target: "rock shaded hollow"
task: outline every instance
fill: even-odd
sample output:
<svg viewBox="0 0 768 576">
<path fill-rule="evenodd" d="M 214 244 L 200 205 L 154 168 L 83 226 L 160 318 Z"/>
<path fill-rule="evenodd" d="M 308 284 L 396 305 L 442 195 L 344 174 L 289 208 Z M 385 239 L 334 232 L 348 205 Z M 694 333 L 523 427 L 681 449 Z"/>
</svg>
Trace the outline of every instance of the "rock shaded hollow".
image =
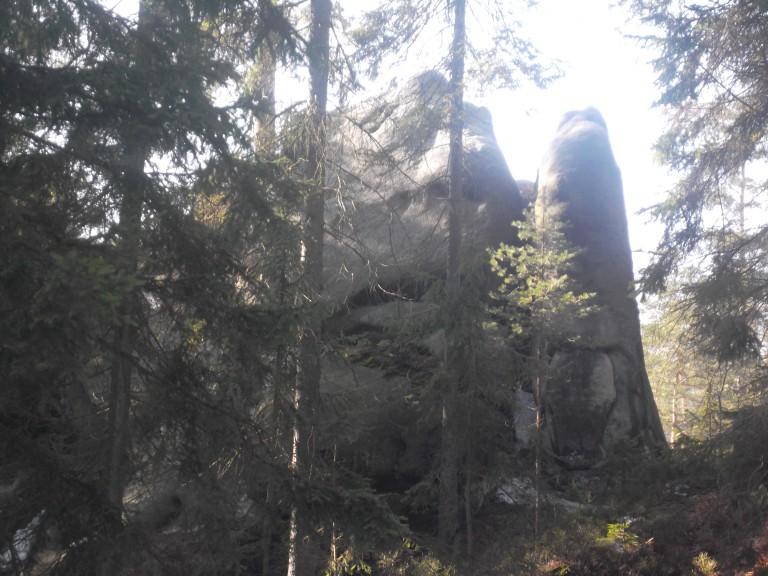
<svg viewBox="0 0 768 576">
<path fill-rule="evenodd" d="M 545 416 L 545 438 L 554 455 L 575 466 L 592 464 L 607 451 L 625 442 L 634 442 L 649 448 L 665 445 L 663 430 L 645 369 L 638 308 L 634 292 L 633 269 L 621 175 L 612 151 L 605 121 L 597 110 L 590 108 L 564 115 L 541 164 L 535 208 L 538 223 L 545 214 L 555 214 L 566 224 L 565 235 L 571 246 L 578 250 L 571 275 L 581 291 L 595 293 L 596 310 L 585 317 L 573 321 L 570 327 L 574 340 L 555 347 L 541 400 Z"/>
</svg>

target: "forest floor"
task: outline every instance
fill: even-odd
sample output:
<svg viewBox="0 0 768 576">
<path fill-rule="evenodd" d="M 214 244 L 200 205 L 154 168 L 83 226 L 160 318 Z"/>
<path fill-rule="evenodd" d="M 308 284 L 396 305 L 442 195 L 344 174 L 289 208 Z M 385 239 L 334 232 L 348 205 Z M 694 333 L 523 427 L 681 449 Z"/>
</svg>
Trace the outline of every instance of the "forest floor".
<svg viewBox="0 0 768 576">
<path fill-rule="evenodd" d="M 700 450 L 674 450 L 661 457 L 642 461 L 615 460 L 595 471 L 551 473 L 547 476 L 547 498 L 541 498 L 537 522 L 534 506 L 529 502 L 513 506 L 495 499 L 472 520 L 472 553 L 468 554 L 465 541 L 453 554 L 414 553 L 408 561 L 409 568 L 390 565 L 383 573 L 409 576 L 622 575 L 768 576 L 768 493 L 763 482 L 749 484 L 734 476 L 734 470 L 724 470 L 722 460 Z M 422 540 L 430 550 L 434 549 L 427 538 Z"/>
</svg>

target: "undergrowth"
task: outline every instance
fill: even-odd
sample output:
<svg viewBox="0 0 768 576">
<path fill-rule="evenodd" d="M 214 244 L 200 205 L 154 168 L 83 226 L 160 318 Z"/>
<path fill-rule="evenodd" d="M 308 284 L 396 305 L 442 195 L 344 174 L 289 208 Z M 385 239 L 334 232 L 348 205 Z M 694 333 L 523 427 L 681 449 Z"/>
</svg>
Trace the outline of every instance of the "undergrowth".
<svg viewBox="0 0 768 576">
<path fill-rule="evenodd" d="M 412 543 L 376 566 L 374 574 L 404 576 L 615 575 L 768 576 L 768 490 L 762 482 L 745 487 L 729 471 L 733 468 L 725 454 L 712 455 L 713 447 L 700 444 L 683 445 L 654 458 L 622 457 L 612 458 L 599 469 L 588 472 L 549 474 L 548 493 L 555 498 L 580 504 L 578 513 L 553 503 L 542 506 L 538 535 L 534 533 L 533 511 L 530 506 L 511 506 L 497 502 L 488 503 L 475 518 L 472 558 L 461 551 L 464 544 L 442 554 L 430 534 L 414 535 L 414 541 L 425 542 L 423 547 Z"/>
</svg>

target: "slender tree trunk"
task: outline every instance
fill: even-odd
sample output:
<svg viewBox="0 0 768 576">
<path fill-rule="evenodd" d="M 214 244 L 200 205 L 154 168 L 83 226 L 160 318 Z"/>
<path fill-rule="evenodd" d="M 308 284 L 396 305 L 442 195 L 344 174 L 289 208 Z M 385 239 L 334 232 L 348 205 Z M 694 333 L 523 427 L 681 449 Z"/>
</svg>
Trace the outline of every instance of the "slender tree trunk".
<svg viewBox="0 0 768 576">
<path fill-rule="evenodd" d="M 110 372 L 110 385 L 108 431 L 109 452 L 106 463 L 108 473 L 107 496 L 109 507 L 107 518 L 111 533 L 109 537 L 117 537 L 122 529 L 123 500 L 127 476 L 126 464 L 130 450 L 131 389 L 134 372 L 134 353 L 138 336 L 137 323 L 140 307 L 140 294 L 138 290 L 133 290 L 124 296 L 118 307 L 120 321 L 116 327 L 112 345 L 112 360 Z M 138 271 L 145 187 L 144 165 L 149 156 L 149 148 L 141 126 L 126 126 L 122 134 L 123 156 L 123 172 L 118 181 L 122 197 L 118 211 L 119 221 L 119 238 L 117 248 L 117 273 L 128 277 L 135 276 Z M 148 71 L 151 61 L 150 43 L 152 24 L 152 8 L 148 0 L 140 0 L 133 67 L 141 71 Z M 121 563 L 121 551 L 116 546 L 104 546 L 101 557 L 97 562 L 97 573 L 105 576 L 115 573 Z"/>
<path fill-rule="evenodd" d="M 130 441 L 129 428 L 131 393 L 131 383 L 133 375 L 133 355 L 137 339 L 136 319 L 139 311 L 138 292 L 134 291 L 125 297 L 119 308 L 122 320 L 116 331 L 113 346 L 113 357 L 110 378 L 109 428 L 110 440 L 108 499 L 116 519 L 119 524 L 122 509 L 125 475 L 124 465 Z M 119 210 L 120 232 L 119 255 L 119 273 L 130 276 L 135 275 L 138 269 L 138 255 L 141 231 L 141 218 L 144 201 L 144 165 L 149 155 L 149 148 L 140 127 L 131 126 L 123 135 L 124 155 L 124 175 L 122 179 L 122 198 Z M 148 44 L 151 40 L 151 8 L 146 0 L 141 0 L 139 7 L 134 66 L 140 70 L 149 69 L 151 56 Z"/>
<path fill-rule="evenodd" d="M 746 187 L 746 163 L 744 162 L 741 166 L 740 190 L 739 191 L 740 195 L 739 208 L 739 231 L 741 236 L 745 237 L 745 209 Z"/>
<path fill-rule="evenodd" d="M 260 114 L 256 136 L 256 148 L 264 158 L 274 159 L 277 151 L 277 136 L 275 122 L 276 54 L 268 44 L 273 34 L 268 34 L 258 53 L 258 72 L 257 84 L 267 108 Z M 280 445 L 284 438 L 280 415 L 283 395 L 291 385 L 290 370 L 288 364 L 290 345 L 282 342 L 278 347 L 274 367 L 271 430 L 271 457 L 275 465 L 279 463 Z M 272 539 L 277 512 L 275 504 L 280 488 L 276 480 L 274 471 L 270 471 L 267 481 L 265 500 L 265 512 L 262 525 L 262 576 L 270 576 L 272 569 Z M 278 286 L 278 297 L 279 307 L 282 311 L 290 299 L 288 273 L 289 251 L 283 244 L 283 257 Z"/>
<path fill-rule="evenodd" d="M 534 454 L 534 473 L 535 491 L 534 514 L 534 552 L 538 547 L 541 495 L 542 459 L 541 450 L 543 421 L 542 406 L 542 389 L 545 376 L 544 367 L 543 338 L 541 329 L 537 326 L 534 336 L 533 349 L 535 366 L 534 381 L 534 395 L 536 407 Z"/>
<path fill-rule="evenodd" d="M 466 550 L 467 558 L 472 558 L 474 545 L 473 536 L 473 525 L 472 502 L 471 494 L 472 488 L 471 477 L 472 479 L 472 460 L 473 452 L 471 439 L 468 439 L 466 449 L 466 460 L 464 484 L 464 495 L 466 543 Z"/>
<path fill-rule="evenodd" d="M 449 157 L 449 213 L 448 228 L 449 242 L 447 280 L 448 284 L 448 306 L 458 305 L 461 292 L 460 262 L 461 252 L 461 227 L 460 212 L 463 195 L 463 129 L 464 125 L 463 110 L 463 95 L 466 30 L 465 20 L 466 0 L 454 0 L 454 32 L 451 50 L 450 96 L 451 100 L 449 135 L 450 142 Z M 460 454 L 458 427 L 458 408 L 457 399 L 463 375 L 466 371 L 466 360 L 465 351 L 461 350 L 461 322 L 450 321 L 446 330 L 447 344 L 446 364 L 447 370 L 446 389 L 443 395 L 440 482 L 438 521 L 439 536 L 442 542 L 453 549 L 459 529 L 458 518 L 459 510 L 458 465 Z"/>
<path fill-rule="evenodd" d="M 307 303 L 314 307 L 319 301 L 322 291 L 324 234 L 326 119 L 329 72 L 329 46 L 332 6 L 331 0 L 312 0 L 310 41 L 307 48 L 309 65 L 310 83 L 309 107 L 310 115 L 307 142 L 307 175 L 313 184 L 306 197 L 303 218 L 303 243 L 304 283 Z M 315 414 L 320 389 L 321 367 L 320 361 L 322 320 L 318 310 L 312 310 L 302 335 L 300 345 L 300 367 L 295 397 L 296 421 L 293 440 L 293 465 L 296 478 L 310 479 L 316 437 Z M 291 513 L 288 576 L 309 576 L 313 571 L 312 563 L 304 548 L 302 521 L 295 505 Z"/>
<path fill-rule="evenodd" d="M 257 82 L 263 103 L 266 109 L 262 111 L 258 119 L 258 126 L 256 138 L 258 151 L 271 159 L 275 154 L 277 146 L 277 138 L 275 122 L 275 111 L 276 99 L 275 95 L 277 66 L 275 53 L 266 45 L 261 47 L 258 53 L 258 77 Z M 273 35 L 267 34 L 267 43 Z"/>
<path fill-rule="evenodd" d="M 672 404 L 672 408 L 669 441 L 669 445 L 672 450 L 675 446 L 676 434 L 675 430 L 676 430 L 678 424 L 677 419 L 677 390 L 676 385 L 673 391 Z"/>
<path fill-rule="evenodd" d="M 685 396 L 681 396 L 679 404 L 679 414 L 681 415 L 682 421 L 678 428 L 684 430 L 685 430 L 687 426 L 686 411 L 686 407 Z"/>
<path fill-rule="evenodd" d="M 440 481 L 438 520 L 438 528 L 441 541 L 452 550 L 458 531 L 458 438 L 456 422 L 457 403 L 456 398 L 458 385 L 457 380 L 457 375 L 451 372 L 450 367 L 447 376 L 446 389 L 443 393 L 441 452 Z"/>
<path fill-rule="evenodd" d="M 670 437 L 669 442 L 670 448 L 674 448 L 677 434 L 678 422 L 678 411 L 677 413 L 678 405 L 678 391 L 681 383 L 682 377 L 681 371 L 679 365 L 680 361 L 676 354 L 674 359 L 675 367 L 675 375 L 673 389 L 672 405 Z"/>
<path fill-rule="evenodd" d="M 271 459 L 276 467 L 280 461 L 281 445 L 284 439 L 283 428 L 283 420 L 281 420 L 281 410 L 283 394 L 291 388 L 291 370 L 289 366 L 289 360 L 290 352 L 288 344 L 280 344 L 276 354 L 273 388 L 271 428 Z M 265 512 L 262 527 L 262 576 L 269 576 L 272 572 L 272 539 L 277 513 L 277 509 L 275 503 L 279 497 L 280 487 L 277 482 L 274 471 L 269 471 L 265 499 Z M 284 272 L 281 281 L 280 294 L 281 310 L 287 293 L 287 279 Z"/>
<path fill-rule="evenodd" d="M 110 400 L 109 407 L 110 445 L 108 499 L 112 509 L 113 521 L 116 525 L 121 522 L 125 477 L 124 462 L 126 458 L 129 439 L 129 424 L 131 393 L 131 383 L 133 372 L 133 353 L 136 337 L 135 327 L 126 324 L 118 328 L 114 343 L 113 362 L 110 375 Z M 121 316 L 133 317 L 136 304 L 127 299 L 119 308 Z M 126 272 L 130 273 L 130 267 L 126 267 Z"/>
<path fill-rule="evenodd" d="M 449 135 L 449 242 L 448 265 L 448 280 L 455 290 L 460 288 L 461 224 L 460 211 L 464 193 L 464 166 L 463 143 L 464 115 L 464 78 L 466 35 L 465 13 L 466 9 L 466 0 L 455 0 L 454 11 L 454 33 L 451 51 L 451 74 L 449 88 L 451 97 Z"/>
</svg>

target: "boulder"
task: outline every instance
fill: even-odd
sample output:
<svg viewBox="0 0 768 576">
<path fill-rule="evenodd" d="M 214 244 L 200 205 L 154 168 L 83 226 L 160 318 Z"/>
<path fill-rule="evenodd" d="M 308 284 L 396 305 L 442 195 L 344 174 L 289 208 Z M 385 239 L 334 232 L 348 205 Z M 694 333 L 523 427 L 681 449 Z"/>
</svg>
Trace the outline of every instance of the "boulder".
<svg viewBox="0 0 768 576">
<path fill-rule="evenodd" d="M 337 404 L 344 432 L 334 440 L 334 449 L 342 461 L 355 462 L 380 492 L 404 492 L 428 476 L 439 448 L 440 413 L 425 404 L 447 346 L 438 305 L 422 298 L 432 282 L 446 275 L 448 242 L 448 120 L 449 102 L 448 82 L 438 73 L 426 72 L 401 87 L 328 118 L 327 185 L 339 193 L 327 195 L 324 260 L 324 294 L 335 313 L 323 323 L 326 335 L 339 337 L 323 359 L 323 395 Z M 464 196 L 461 206 L 463 259 L 489 261 L 487 249 L 516 239 L 511 221 L 522 218 L 524 202 L 497 143 L 489 110 L 468 103 L 464 104 Z M 326 417 L 332 420 L 337 412 L 325 410 Z M 329 429 L 341 428 L 330 421 Z"/>
<path fill-rule="evenodd" d="M 572 274 L 583 291 L 595 293 L 596 310 L 567 326 L 566 337 L 552 348 L 549 371 L 540 400 L 544 416 L 543 438 L 551 451 L 569 466 L 590 466 L 615 447 L 631 441 L 649 449 L 666 443 L 645 370 L 621 177 L 613 155 L 605 122 L 597 109 L 566 113 L 542 163 L 537 184 L 522 183 L 526 198 L 511 175 L 495 139 L 491 118 L 488 110 L 465 103 L 465 197 L 462 203 L 464 261 L 488 258 L 486 248 L 516 241 L 510 222 L 523 218 L 523 207 L 534 199 L 537 219 L 546 211 L 557 210 L 567 224 L 566 237 L 579 251 Z M 327 357 L 326 379 L 335 382 L 366 382 L 378 389 L 393 388 L 406 395 L 419 386 L 412 375 L 425 379 L 445 352 L 445 338 L 434 318 L 441 310 L 428 302 L 418 302 L 428 284 L 446 273 L 448 236 L 448 82 L 437 73 L 424 73 L 401 88 L 329 117 L 328 182 L 339 194 L 329 194 L 326 206 L 327 229 L 324 262 L 324 292 L 337 313 L 325 323 L 326 333 L 349 336 L 369 347 L 364 354 L 342 353 L 353 361 L 349 363 Z M 409 331 L 414 358 L 393 356 L 387 328 L 393 326 Z M 517 439 L 523 446 L 530 438 L 531 414 L 521 401 L 515 418 Z M 409 475 L 417 470 L 403 460 L 396 467 Z M 410 410 L 393 400 L 394 412 Z M 383 456 L 382 469 L 395 460 Z M 347 448 L 352 453 L 360 445 L 353 441 Z M 390 442 L 403 447 L 402 438 Z M 366 389 L 365 397 L 377 395 Z"/>
<path fill-rule="evenodd" d="M 423 282 L 444 275 L 447 266 L 448 166 L 449 145 L 447 124 L 449 105 L 448 83 L 439 73 L 427 72 L 409 81 L 402 89 L 372 99 L 344 113 L 338 113 L 329 118 L 327 167 L 328 183 L 338 194 L 329 194 L 326 206 L 327 231 L 324 260 L 324 292 L 336 307 L 368 300 L 367 295 L 374 291 L 412 295 Z M 523 201 L 496 141 L 489 110 L 466 103 L 465 108 L 464 150 L 465 154 L 465 200 L 462 204 L 465 256 L 486 258 L 485 249 L 514 239 L 510 222 L 522 216 Z"/>
<path fill-rule="evenodd" d="M 593 463 L 610 449 L 626 442 L 638 443 L 647 448 L 665 445 L 663 430 L 645 369 L 638 308 L 634 291 L 633 269 L 621 175 L 613 155 L 605 121 L 597 109 L 590 108 L 564 115 L 541 164 L 535 208 L 537 223 L 541 222 L 545 213 L 559 217 L 564 224 L 566 240 L 578 251 L 571 275 L 581 291 L 595 294 L 595 311 L 572 322 L 568 329 L 571 335 L 559 344 L 555 342 L 547 379 L 543 387 L 541 401 L 545 417 L 545 436 L 553 452 L 565 462 L 575 465 Z"/>
</svg>

